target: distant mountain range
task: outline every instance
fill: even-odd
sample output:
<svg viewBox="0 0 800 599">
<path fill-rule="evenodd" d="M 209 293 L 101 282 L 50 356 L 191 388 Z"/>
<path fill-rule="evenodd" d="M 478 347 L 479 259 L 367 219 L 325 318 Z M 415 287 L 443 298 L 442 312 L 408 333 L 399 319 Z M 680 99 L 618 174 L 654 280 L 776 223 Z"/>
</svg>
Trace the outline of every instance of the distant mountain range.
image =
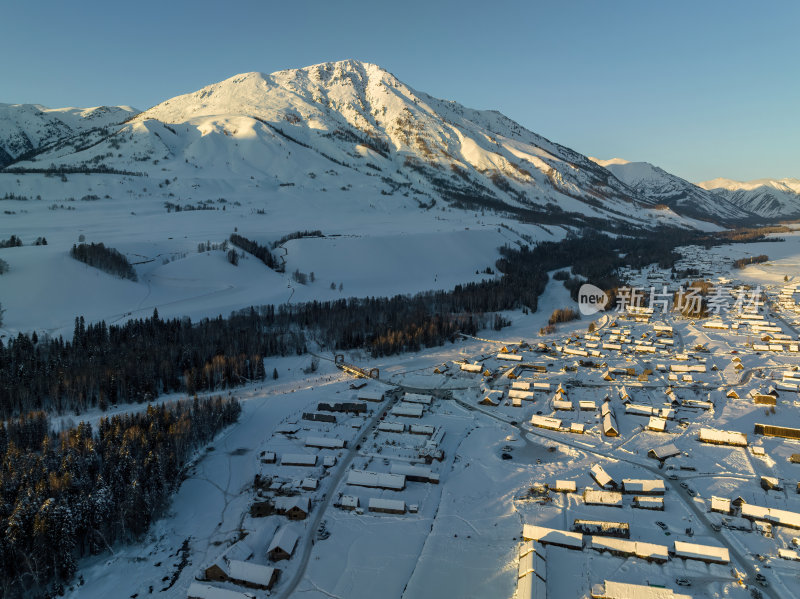
<svg viewBox="0 0 800 599">
<path fill-rule="evenodd" d="M 40 152 L 58 142 L 92 129 L 97 129 L 120 123 L 139 112 L 126 106 L 117 107 L 71 108 L 51 109 L 39 105 L 23 104 L 0 104 L 0 168 Z"/>
<path fill-rule="evenodd" d="M 742 182 L 721 178 L 711 180 L 699 183 L 699 186 L 740 207 L 768 219 L 776 219 L 792 217 L 800 217 L 800 179 L 792 178 L 776 179 L 759 179 L 747 182 Z"/>
<path fill-rule="evenodd" d="M 700 187 L 647 162 L 631 162 L 618 158 L 608 160 L 590 159 L 612 172 L 615 176 L 633 189 L 653 202 L 666 205 L 676 212 L 694 218 L 726 222 L 745 221 L 754 217 L 752 210 L 730 201 L 726 198 Z"/>
<path fill-rule="evenodd" d="M 350 190 L 354 201 L 370 204 L 400 197 L 424 210 L 446 206 L 471 210 L 496 210 L 517 218 L 541 223 L 651 228 L 660 225 L 707 228 L 705 221 L 728 223 L 785 215 L 791 202 L 776 187 L 758 201 L 738 196 L 740 190 L 695 185 L 649 164 L 592 159 L 530 131 L 497 112 L 475 110 L 416 91 L 376 65 L 350 60 L 264 74 L 246 73 L 169 100 L 139 114 L 128 106 L 53 110 L 34 105 L 0 104 L 0 196 L 10 193 L 44 198 L 94 196 L 115 200 L 142 196 L 166 202 L 203 201 L 221 196 L 256 195 L 268 204 L 270 194 L 290 185 L 308 195 L 322 194 L 331 189 Z M 97 174 L 94 178 L 61 177 L 63 185 L 53 186 L 43 179 L 67 173 Z"/>
</svg>

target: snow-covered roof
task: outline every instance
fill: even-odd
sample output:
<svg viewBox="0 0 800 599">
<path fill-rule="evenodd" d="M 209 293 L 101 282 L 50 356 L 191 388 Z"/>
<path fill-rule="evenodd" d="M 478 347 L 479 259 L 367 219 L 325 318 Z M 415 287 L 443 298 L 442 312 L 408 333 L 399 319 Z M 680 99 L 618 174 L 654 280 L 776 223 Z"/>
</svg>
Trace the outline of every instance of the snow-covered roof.
<svg viewBox="0 0 800 599">
<path fill-rule="evenodd" d="M 592 590 L 592 597 L 596 597 L 604 599 L 693 599 L 690 595 L 679 594 L 668 588 L 656 587 L 646 585 L 642 585 L 610 581 L 606 580 L 603 585 L 594 585 L 601 588 Z"/>
<path fill-rule="evenodd" d="M 586 488 L 583 495 L 584 503 L 592 505 L 602 505 L 616 507 L 621 507 L 623 503 L 622 495 L 620 492 L 612 491 L 597 490 L 589 488 Z"/>
<path fill-rule="evenodd" d="M 238 560 L 230 560 L 228 563 L 229 569 L 228 574 L 231 579 L 243 581 L 258 585 L 268 586 L 275 571 L 275 569 L 269 566 Z"/>
<path fill-rule="evenodd" d="M 522 361 L 522 356 L 520 355 L 508 353 L 497 353 L 496 358 L 500 360 L 513 361 Z"/>
<path fill-rule="evenodd" d="M 550 487 L 555 491 L 560 492 L 576 492 L 577 488 L 577 485 L 575 481 L 563 480 L 557 480 L 554 486 Z"/>
<path fill-rule="evenodd" d="M 768 508 L 747 503 L 743 503 L 741 507 L 741 515 L 746 518 L 764 520 L 772 523 L 794 528 L 800 528 L 800 513 L 772 508 Z"/>
<path fill-rule="evenodd" d="M 722 444 L 736 446 L 747 446 L 747 434 L 735 431 L 725 431 L 708 428 L 701 428 L 699 434 L 698 439 L 702 442 L 717 444 Z"/>
<path fill-rule="evenodd" d="M 378 510 L 405 511 L 405 502 L 401 500 L 397 500 L 378 498 L 370 498 L 368 504 L 368 510 Z"/>
<path fill-rule="evenodd" d="M 275 498 L 275 505 L 278 510 L 288 511 L 294 508 L 300 509 L 306 513 L 309 513 L 310 509 L 310 501 L 308 497 L 297 495 L 299 496 L 287 497 L 280 496 Z"/>
<path fill-rule="evenodd" d="M 345 444 L 344 440 L 336 438 L 318 437 L 307 437 L 305 441 L 305 447 L 311 447 L 337 449 L 344 448 Z"/>
<path fill-rule="evenodd" d="M 253 550 L 247 542 L 245 538 L 240 540 L 231 545 L 224 553 L 222 557 L 227 560 L 235 559 L 242 560 L 246 560 L 253 555 Z"/>
<path fill-rule="evenodd" d="M 197 582 L 192 582 L 187 591 L 187 597 L 190 599 L 248 599 L 254 596 L 251 594 L 213 586 L 208 584 Z"/>
<path fill-rule="evenodd" d="M 711 498 L 711 510 L 720 512 L 729 513 L 731 510 L 731 499 L 713 496 Z"/>
<path fill-rule="evenodd" d="M 540 552 L 543 548 L 536 549 L 533 541 L 525 542 L 520 551 L 518 567 L 518 578 L 522 578 L 531 574 L 538 574 L 539 579 L 546 579 L 546 563 Z"/>
<path fill-rule="evenodd" d="M 359 499 L 357 496 L 349 495 L 342 495 L 339 501 L 339 506 L 346 507 L 355 508 L 359 506 Z"/>
<path fill-rule="evenodd" d="M 603 427 L 605 435 L 617 435 L 619 431 L 618 430 L 616 421 L 612 413 L 610 411 L 603 416 Z"/>
<path fill-rule="evenodd" d="M 378 426 L 378 430 L 386 432 L 391 432 L 400 433 L 404 432 L 405 428 L 405 424 L 397 422 L 381 422 Z"/>
<path fill-rule="evenodd" d="M 516 398 L 530 400 L 534 400 L 534 393 L 531 391 L 522 390 L 518 389 L 513 389 L 513 388 L 508 391 L 508 398 Z"/>
<path fill-rule="evenodd" d="M 562 421 L 559 419 L 553 418 L 537 415 L 532 415 L 530 421 L 531 425 L 543 428 L 557 429 L 561 428 Z"/>
<path fill-rule="evenodd" d="M 800 555 L 797 551 L 793 550 L 779 548 L 778 553 L 779 557 L 789 560 L 800 561 Z"/>
<path fill-rule="evenodd" d="M 416 403 L 426 405 L 430 405 L 433 400 L 430 395 L 426 395 L 414 393 L 404 393 L 403 401 L 411 403 Z"/>
<path fill-rule="evenodd" d="M 623 532 L 626 536 L 629 532 L 630 527 L 627 522 L 618 522 L 599 520 L 594 520 L 574 519 L 574 528 L 581 530 L 585 533 L 613 534 L 616 532 Z"/>
<path fill-rule="evenodd" d="M 660 496 L 637 495 L 633 497 L 633 506 L 648 509 L 663 509 L 664 505 L 664 498 Z"/>
<path fill-rule="evenodd" d="M 293 553 L 299 539 L 299 534 L 292 525 L 286 525 L 276 533 L 267 549 L 267 553 L 269 553 L 276 549 L 280 549 L 289 554 L 290 555 Z"/>
<path fill-rule="evenodd" d="M 282 455 L 281 462 L 282 465 L 295 466 L 315 466 L 317 461 L 317 456 L 312 454 L 300 454 L 288 453 Z"/>
<path fill-rule="evenodd" d="M 511 389 L 518 390 L 528 391 L 531 387 L 531 383 L 523 381 L 514 381 L 511 386 Z"/>
<path fill-rule="evenodd" d="M 410 465 L 411 464 L 393 463 L 391 467 L 391 473 L 408 477 L 421 478 L 434 482 L 439 482 L 439 474 L 434 472 L 429 467 Z"/>
<path fill-rule="evenodd" d="M 431 425 L 417 424 L 412 424 L 410 427 L 410 432 L 416 434 L 428 435 L 432 435 L 435 431 L 435 427 Z"/>
<path fill-rule="evenodd" d="M 661 432 L 665 432 L 666 428 L 667 420 L 664 418 L 655 416 L 651 416 L 647 425 L 647 429 L 654 431 Z"/>
<path fill-rule="evenodd" d="M 604 488 L 614 483 L 613 479 L 604 469 L 600 464 L 594 464 L 590 469 L 591 474 L 599 486 Z"/>
<path fill-rule="evenodd" d="M 726 564 L 730 561 L 729 552 L 727 548 L 722 547 L 675 541 L 674 546 L 675 555 L 681 558 L 694 559 L 722 564 Z"/>
<path fill-rule="evenodd" d="M 405 486 L 405 476 L 401 474 L 382 473 L 369 471 L 357 470 L 350 470 L 348 473 L 347 484 L 358 486 L 377 488 L 383 488 L 397 490 L 402 490 Z"/>
<path fill-rule="evenodd" d="M 653 494 L 664 494 L 666 490 L 663 480 L 659 479 L 623 479 L 622 481 L 623 491 L 627 493 L 640 493 L 644 494 L 648 493 Z"/>
<path fill-rule="evenodd" d="M 541 578 L 535 573 L 532 572 L 522 577 L 518 578 L 516 595 L 517 599 L 538 599 L 546 597 L 547 593 L 545 580 Z"/>
<path fill-rule="evenodd" d="M 553 544 L 581 550 L 583 546 L 583 535 L 580 533 L 576 533 L 549 528 L 525 524 L 523 527 L 523 538 L 528 541 L 532 540 L 544 544 Z"/>
<path fill-rule="evenodd" d="M 656 414 L 657 415 L 658 411 L 657 409 L 647 405 L 629 403 L 625 406 L 625 410 L 626 414 L 649 416 Z"/>
<path fill-rule="evenodd" d="M 593 535 L 591 538 L 591 547 L 596 550 L 601 551 L 607 550 L 612 552 L 635 556 L 645 559 L 660 561 L 667 561 L 669 558 L 668 547 L 663 545 L 623 539 L 612 537 L 608 537 Z"/>
<path fill-rule="evenodd" d="M 421 417 L 425 407 L 421 404 L 402 402 L 391 409 L 391 414 L 395 416 L 400 416 Z"/>
</svg>

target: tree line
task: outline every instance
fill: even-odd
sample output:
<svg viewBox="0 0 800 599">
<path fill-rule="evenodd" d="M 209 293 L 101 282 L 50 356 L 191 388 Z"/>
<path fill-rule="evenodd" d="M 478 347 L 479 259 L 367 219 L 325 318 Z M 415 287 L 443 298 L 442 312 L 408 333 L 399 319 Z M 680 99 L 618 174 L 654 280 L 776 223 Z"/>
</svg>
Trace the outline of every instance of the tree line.
<svg viewBox="0 0 800 599">
<path fill-rule="evenodd" d="M 265 378 L 263 358 L 304 353 L 311 339 L 329 351 L 365 349 L 377 357 L 437 346 L 456 339 L 459 332 L 473 335 L 486 326 L 502 327 L 505 323 L 491 318 L 495 313 L 516 308 L 536 312 L 538 300 L 548 281 L 547 272 L 566 267 L 608 292 L 611 307 L 615 306 L 616 289 L 622 285 L 617 269 L 624 265 L 639 266 L 659 262 L 669 267 L 674 259 L 674 246 L 662 241 L 666 237 L 676 244 L 685 243 L 685 237 L 663 236 L 657 240 L 646 238 L 615 238 L 594 234 L 534 246 L 504 247 L 495 265 L 500 276 L 443 290 L 384 298 L 355 298 L 276 306 L 251 307 L 228 316 L 192 322 L 189 318 L 162 320 L 155 311 L 152 317 L 110 326 L 103 322 L 86 325 L 82 317 L 77 318 L 72 339 L 50 338 L 41 340 L 21 333 L 0 346 L 0 417 L 6 418 L 35 410 L 82 412 L 93 406 L 105 407 L 118 402 L 146 402 L 165 392 L 214 391 Z"/>
<path fill-rule="evenodd" d="M 741 269 L 748 265 L 755 264 L 764 263 L 768 261 L 769 259 L 768 255 L 761 255 L 738 259 L 733 262 L 733 267 L 737 269 Z"/>
<path fill-rule="evenodd" d="M 277 262 L 271 252 L 270 248 L 261 245 L 254 241 L 236 233 L 232 233 L 229 238 L 231 243 L 262 261 L 265 265 L 271 269 L 279 272 L 283 272 L 283 266 Z"/>
<path fill-rule="evenodd" d="M 86 421 L 58 433 L 51 431 L 47 417 L 42 411 L 0 423 L 0 514 L 4 527 L 0 540 L 1 595 L 6 599 L 63 594 L 63 586 L 74 575 L 78 558 L 103 552 L 116 542 L 138 539 L 146 532 L 152 521 L 164 513 L 170 496 L 184 478 L 184 469 L 194 450 L 210 441 L 222 429 L 237 420 L 241 407 L 236 399 L 217 396 L 204 400 L 194 399 L 147 407 L 146 411 L 101 419 L 96 431 Z"/>
<path fill-rule="evenodd" d="M 110 274 L 133 281 L 139 280 L 133 267 L 124 255 L 114 248 L 104 246 L 103 243 L 81 243 L 74 244 L 70 252 L 71 257 Z"/>
</svg>

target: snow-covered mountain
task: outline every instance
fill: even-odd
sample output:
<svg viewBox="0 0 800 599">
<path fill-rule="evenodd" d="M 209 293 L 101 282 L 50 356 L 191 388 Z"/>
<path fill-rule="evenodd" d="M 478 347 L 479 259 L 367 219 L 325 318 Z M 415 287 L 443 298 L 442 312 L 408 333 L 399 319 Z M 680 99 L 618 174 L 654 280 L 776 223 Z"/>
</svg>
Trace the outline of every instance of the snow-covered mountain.
<svg viewBox="0 0 800 599">
<path fill-rule="evenodd" d="M 741 182 L 723 178 L 719 178 L 699 183 L 698 185 L 742 208 L 766 218 L 800 217 L 800 179 L 792 178 L 776 179 L 759 179 L 746 182 Z"/>
<path fill-rule="evenodd" d="M 80 172 L 123 175 L 127 179 L 95 177 L 92 182 L 69 178 L 70 189 L 58 189 L 61 196 L 161 197 L 163 201 L 207 200 L 224 195 L 258 194 L 268 204 L 270 194 L 289 186 L 308 195 L 335 189 L 352 191 L 353 200 L 371 205 L 393 196 L 422 209 L 445 206 L 476 210 L 495 209 L 537 222 L 651 227 L 655 224 L 698 226 L 622 182 L 608 171 L 579 153 L 534 134 L 497 112 L 475 110 L 416 91 L 376 65 L 350 60 L 267 74 L 246 73 L 166 101 L 115 127 L 85 129 L 7 166 L 7 172 L 27 175 L 14 193 L 47 196 L 47 188 L 31 174 Z M 0 176 L 0 195 L 5 182 Z"/>
<path fill-rule="evenodd" d="M 619 158 L 604 160 L 592 157 L 591 160 L 611 171 L 617 178 L 653 202 L 666 205 L 676 212 L 688 216 L 700 219 L 709 219 L 729 222 L 755 218 L 753 213 L 746 207 L 735 204 L 724 197 L 713 193 L 647 162 L 632 162 Z"/>
<path fill-rule="evenodd" d="M 25 155 L 50 146 L 62 140 L 91 129 L 99 129 L 120 124 L 138 112 L 129 106 L 102 106 L 90 108 L 67 108 L 53 109 L 31 104 L 8 104 L 0 103 L 0 169 Z"/>
</svg>

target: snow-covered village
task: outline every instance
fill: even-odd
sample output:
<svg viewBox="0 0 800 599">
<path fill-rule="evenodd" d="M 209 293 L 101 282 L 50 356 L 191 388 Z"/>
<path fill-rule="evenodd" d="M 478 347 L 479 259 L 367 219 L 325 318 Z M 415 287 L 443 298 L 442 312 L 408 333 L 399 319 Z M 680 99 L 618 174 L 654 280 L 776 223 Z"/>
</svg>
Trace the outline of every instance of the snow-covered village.
<svg viewBox="0 0 800 599">
<path fill-rule="evenodd" d="M 123 10 L 90 0 L 81 7 L 45 0 L 41 5 L 12 4 L 4 8 L 0 33 L 9 48 L 26 48 L 0 64 L 0 595 L 0 599 L 441 599 L 786 599 L 800 597 L 800 208 L 793 43 L 797 6 L 710 2 L 678 7 L 635 2 L 511 3 L 507 6 L 354 3 L 141 3 Z"/>
</svg>

